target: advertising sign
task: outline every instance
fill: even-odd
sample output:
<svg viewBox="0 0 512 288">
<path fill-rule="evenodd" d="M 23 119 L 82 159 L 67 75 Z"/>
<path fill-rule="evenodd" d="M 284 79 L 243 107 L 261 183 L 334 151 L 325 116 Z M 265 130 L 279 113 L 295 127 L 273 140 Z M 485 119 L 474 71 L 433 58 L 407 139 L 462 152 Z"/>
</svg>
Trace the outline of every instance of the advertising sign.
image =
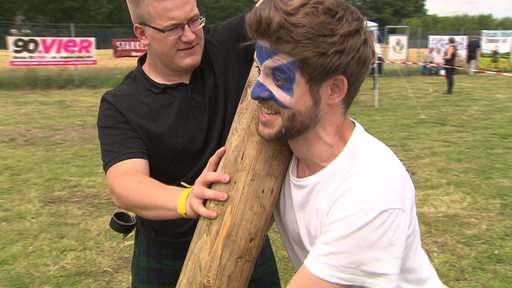
<svg viewBox="0 0 512 288">
<path fill-rule="evenodd" d="M 448 45 L 448 41 L 449 37 L 454 37 L 455 39 L 455 45 L 457 49 L 457 53 L 461 56 L 465 56 L 466 47 L 468 40 L 468 36 L 460 36 L 440 35 L 429 35 L 429 48 L 440 48 L 443 54 L 446 49 L 447 49 Z"/>
<path fill-rule="evenodd" d="M 120 38 L 116 39 L 112 39 L 112 43 L 113 53 L 114 57 L 118 58 L 121 57 L 138 57 L 142 55 L 146 52 L 146 47 L 141 43 L 139 39 L 135 38 Z"/>
<path fill-rule="evenodd" d="M 491 53 L 492 50 L 496 50 L 500 53 L 506 53 L 510 52 L 511 47 L 512 43 L 512 30 L 481 30 L 481 44 L 482 52 L 488 54 L 486 53 Z"/>
<path fill-rule="evenodd" d="M 73 65 L 93 65 L 97 64 L 96 57 L 96 43 L 95 38 L 50 37 L 34 37 L 6 36 L 8 53 L 10 54 L 10 66 L 50 66 Z"/>
</svg>

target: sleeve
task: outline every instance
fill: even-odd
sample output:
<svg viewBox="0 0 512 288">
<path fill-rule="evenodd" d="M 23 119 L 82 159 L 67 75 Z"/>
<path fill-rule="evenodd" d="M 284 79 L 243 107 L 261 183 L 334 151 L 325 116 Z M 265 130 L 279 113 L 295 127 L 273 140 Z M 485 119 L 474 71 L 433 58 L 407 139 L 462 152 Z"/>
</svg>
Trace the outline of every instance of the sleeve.
<svg viewBox="0 0 512 288">
<path fill-rule="evenodd" d="M 244 32 L 245 13 L 241 13 L 226 20 L 217 24 L 207 26 L 206 30 L 207 34 L 211 35 L 214 38 L 220 37 L 220 38 L 236 42 L 240 42 L 247 41 L 247 38 Z"/>
<path fill-rule="evenodd" d="M 209 39 L 211 44 L 215 47 L 219 47 L 229 54 L 236 55 L 241 54 L 242 60 L 247 63 L 246 66 L 253 62 L 254 49 L 254 45 L 251 45 L 245 33 L 245 13 L 241 13 L 218 24 L 205 27 L 205 36 Z"/>
<path fill-rule="evenodd" d="M 112 91 L 108 91 L 103 96 L 100 103 L 97 121 L 98 135 L 100 145 L 103 168 L 105 172 L 115 164 L 121 161 L 134 158 L 148 159 L 148 151 L 142 139 L 134 130 L 127 119 L 114 103 L 115 93 Z"/>
<path fill-rule="evenodd" d="M 396 287 L 398 280 L 405 243 L 406 236 L 410 218 L 409 214 L 399 209 L 378 210 L 374 209 L 364 209 L 355 213 L 348 213 L 338 217 L 334 215 L 329 217 L 327 224 L 322 231 L 322 235 L 318 238 L 306 259 L 304 264 L 309 271 L 320 278 L 334 283 L 358 285 L 366 287 Z"/>
</svg>

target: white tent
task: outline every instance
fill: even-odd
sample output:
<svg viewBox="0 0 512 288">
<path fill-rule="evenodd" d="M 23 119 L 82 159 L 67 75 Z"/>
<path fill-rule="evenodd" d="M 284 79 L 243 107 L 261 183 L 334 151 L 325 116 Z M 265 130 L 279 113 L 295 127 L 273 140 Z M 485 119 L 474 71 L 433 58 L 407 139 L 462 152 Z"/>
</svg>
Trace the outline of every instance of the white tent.
<svg viewBox="0 0 512 288">
<path fill-rule="evenodd" d="M 378 23 L 371 21 L 367 20 L 366 23 L 366 24 L 368 28 L 368 30 L 372 31 L 376 31 L 377 30 L 378 32 Z"/>
<path fill-rule="evenodd" d="M 376 49 L 377 56 L 381 56 L 381 48 L 379 43 L 378 42 L 378 37 L 379 33 L 378 28 L 379 27 L 378 23 L 371 21 L 367 20 L 366 22 L 367 30 L 373 32 L 375 47 L 375 51 Z"/>
<path fill-rule="evenodd" d="M 379 35 L 378 27 L 379 27 L 378 23 L 371 21 L 367 20 L 366 25 L 368 30 L 373 32 L 375 47 L 376 53 L 376 57 L 374 65 L 374 71 L 373 75 L 374 79 L 374 104 L 375 108 L 377 108 L 379 104 L 378 103 L 379 94 L 378 71 L 378 56 L 381 56 L 381 48 L 379 43 L 378 42 L 378 33 Z"/>
</svg>

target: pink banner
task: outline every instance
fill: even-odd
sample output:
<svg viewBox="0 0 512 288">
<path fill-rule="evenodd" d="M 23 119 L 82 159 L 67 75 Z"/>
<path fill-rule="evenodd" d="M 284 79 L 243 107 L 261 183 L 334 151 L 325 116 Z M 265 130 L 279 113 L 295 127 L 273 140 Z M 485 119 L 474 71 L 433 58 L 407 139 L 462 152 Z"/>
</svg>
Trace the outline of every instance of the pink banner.
<svg viewBox="0 0 512 288">
<path fill-rule="evenodd" d="M 75 65 L 96 65 L 96 45 L 95 38 L 53 37 L 35 37 L 7 36 L 7 46 L 10 57 L 10 65 L 15 66 L 52 66 Z"/>
</svg>

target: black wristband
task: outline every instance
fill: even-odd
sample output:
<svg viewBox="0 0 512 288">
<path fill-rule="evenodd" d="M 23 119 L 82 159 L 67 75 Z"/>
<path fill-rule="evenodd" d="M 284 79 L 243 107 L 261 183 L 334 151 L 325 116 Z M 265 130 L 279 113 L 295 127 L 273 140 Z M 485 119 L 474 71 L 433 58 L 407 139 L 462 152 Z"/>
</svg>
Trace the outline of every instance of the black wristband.
<svg viewBox="0 0 512 288">
<path fill-rule="evenodd" d="M 109 225 L 111 229 L 115 231 L 116 232 L 123 234 L 123 239 L 127 236 L 135 229 L 136 221 L 135 217 L 134 217 L 129 214 L 125 212 L 115 212 L 111 218 Z"/>
</svg>

